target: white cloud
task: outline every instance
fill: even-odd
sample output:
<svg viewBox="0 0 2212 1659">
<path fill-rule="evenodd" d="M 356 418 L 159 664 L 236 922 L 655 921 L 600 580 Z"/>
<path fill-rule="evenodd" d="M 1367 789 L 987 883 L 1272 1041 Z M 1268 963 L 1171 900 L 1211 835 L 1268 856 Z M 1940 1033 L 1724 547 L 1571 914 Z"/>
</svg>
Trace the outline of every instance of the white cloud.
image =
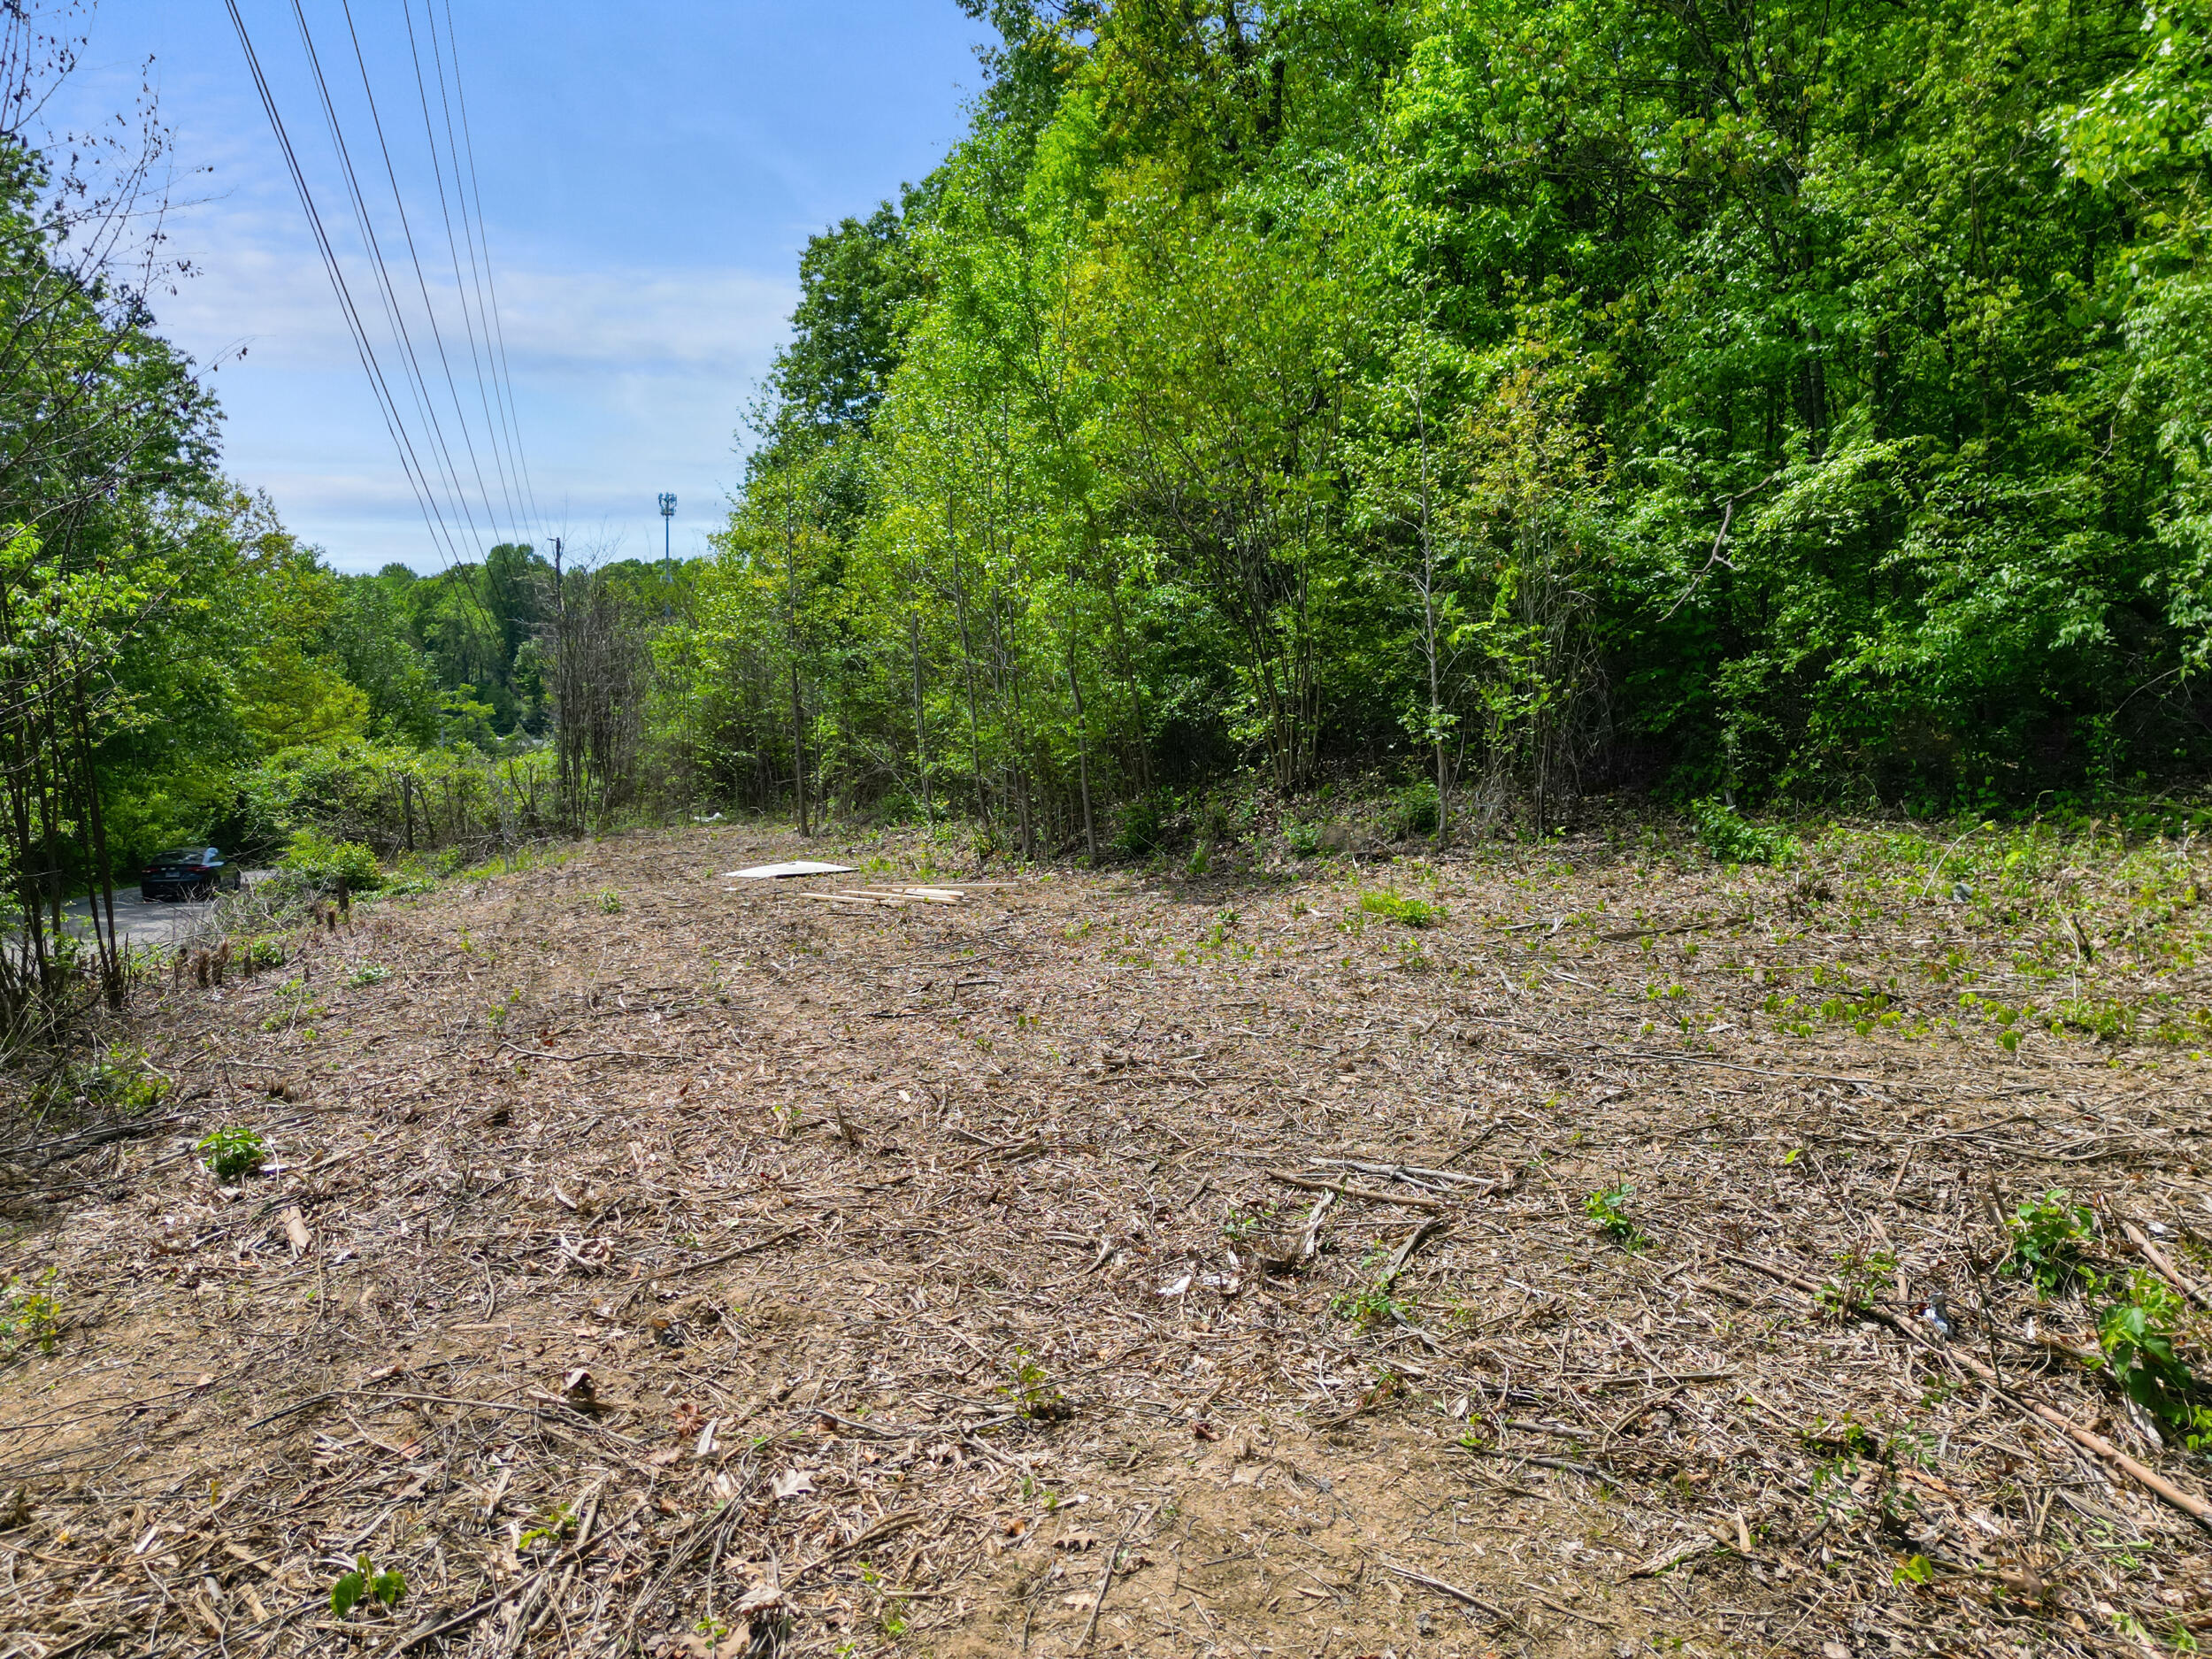
<svg viewBox="0 0 2212 1659">
<path fill-rule="evenodd" d="M 740 466 L 733 448 L 741 406 L 770 363 L 797 294 L 793 281 L 741 269 L 639 268 L 549 269 L 520 262 L 498 267 L 499 307 L 516 407 L 536 501 L 548 517 L 604 525 L 634 542 L 661 541 L 650 503 L 657 489 L 674 489 L 682 503 L 679 541 L 718 520 Z M 301 225 L 267 208 L 214 200 L 189 211 L 176 239 L 201 272 L 156 306 L 161 330 L 204 363 L 226 357 L 212 384 L 226 408 L 225 466 L 243 482 L 269 490 L 288 523 L 346 568 L 370 568 L 396 557 L 427 569 L 436 564 L 419 505 L 375 403 L 325 273 Z M 446 351 L 500 517 L 504 515 L 449 264 L 442 291 L 433 280 Z M 411 265 L 392 272 L 457 469 L 475 488 Z M 389 382 L 429 452 L 366 262 L 355 260 L 347 276 Z"/>
</svg>

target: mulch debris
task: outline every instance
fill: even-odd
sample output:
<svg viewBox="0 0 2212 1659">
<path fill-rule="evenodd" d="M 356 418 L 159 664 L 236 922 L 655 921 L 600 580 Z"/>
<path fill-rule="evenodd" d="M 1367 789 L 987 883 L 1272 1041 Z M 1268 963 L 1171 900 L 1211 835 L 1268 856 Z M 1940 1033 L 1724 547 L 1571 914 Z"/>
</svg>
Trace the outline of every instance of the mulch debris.
<svg viewBox="0 0 2212 1659">
<path fill-rule="evenodd" d="M 0 1282 L 50 1289 L 61 1329 L 0 1364 L 0 1655 L 1180 1654 L 2105 1653 L 2170 1646 L 2212 1624 L 2205 1462 L 2112 1388 L 2087 1299 L 2005 1271 L 2006 1216 L 2055 1187 L 2094 1207 L 2105 1271 L 2155 1272 L 2201 1303 L 2211 1217 L 2201 1064 L 2172 1048 L 1941 1027 L 1957 988 L 1924 966 L 1970 959 L 1980 990 L 2001 989 L 2009 945 L 1955 901 L 1643 858 L 1601 841 L 1380 872 L 1340 864 L 1211 883 L 1110 872 L 962 883 L 894 843 L 846 904 L 806 900 L 804 879 L 726 885 L 731 861 L 796 854 L 795 837 L 695 831 L 603 841 L 298 933 L 284 967 L 217 986 L 165 983 L 127 1024 L 178 1087 L 143 1134 L 53 1125 L 0 1152 Z M 264 1172 L 219 1184 L 194 1148 L 219 1123 L 260 1133 Z M 1793 1029 L 1775 987 L 1820 981 L 1857 996 L 1849 1019 Z M 1448 914 L 1419 930 L 1359 908 L 1360 888 L 1416 883 Z M 333 1586 L 352 1571 L 395 1593 L 334 1610 Z M 2205 1002 L 2194 960 L 2139 972 Z"/>
</svg>

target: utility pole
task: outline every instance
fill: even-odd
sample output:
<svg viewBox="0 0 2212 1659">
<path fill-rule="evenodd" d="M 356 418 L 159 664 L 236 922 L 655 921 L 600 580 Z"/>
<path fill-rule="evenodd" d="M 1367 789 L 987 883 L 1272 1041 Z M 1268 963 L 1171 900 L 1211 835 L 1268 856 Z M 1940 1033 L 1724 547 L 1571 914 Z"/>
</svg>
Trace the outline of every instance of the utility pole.
<svg viewBox="0 0 2212 1659">
<path fill-rule="evenodd" d="M 664 492 L 658 495 L 658 509 L 664 521 L 664 583 L 672 588 L 672 561 L 671 556 L 671 529 L 678 498 L 672 493 Z M 664 620 L 671 615 L 672 594 L 664 601 Z"/>
</svg>

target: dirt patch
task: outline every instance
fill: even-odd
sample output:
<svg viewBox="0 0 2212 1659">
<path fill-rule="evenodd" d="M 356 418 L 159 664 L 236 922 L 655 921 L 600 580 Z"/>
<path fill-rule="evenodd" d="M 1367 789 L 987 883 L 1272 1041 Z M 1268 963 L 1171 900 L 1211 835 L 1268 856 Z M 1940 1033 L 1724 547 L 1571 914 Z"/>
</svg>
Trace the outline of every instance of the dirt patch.
<svg viewBox="0 0 2212 1659">
<path fill-rule="evenodd" d="M 2200 1461 L 2093 1369 L 2095 1297 L 2004 1270 L 2008 1214 L 2056 1186 L 2097 1205 L 2080 1265 L 2193 1284 L 2207 1202 L 2200 1064 L 2185 1047 L 1985 1018 L 2032 978 L 2024 925 L 1872 867 L 1741 872 L 1594 842 L 1433 869 L 1301 871 L 1211 884 L 1061 872 L 902 907 L 832 905 L 720 872 L 820 847 L 760 833 L 608 841 L 303 933 L 284 969 L 214 991 L 175 987 L 136 1019 L 180 1087 L 157 1133 L 75 1150 L 15 1149 L 0 1280 L 57 1298 L 51 1352 L 19 1332 L 0 1380 L 0 1652 L 1235 1654 L 2103 1651 L 2212 1624 L 2206 1534 L 2127 1466 L 2202 1493 Z M 2201 1009 L 2192 901 L 2146 932 L 2103 934 L 2078 872 L 2035 940 L 2074 951 L 2096 997 Z M 256 1129 L 269 1167 L 224 1187 L 192 1148 L 217 1123 Z M 923 849 L 877 849 L 870 883 L 924 874 Z M 366 1555 L 361 1600 L 339 1617 L 330 1592 Z"/>
</svg>

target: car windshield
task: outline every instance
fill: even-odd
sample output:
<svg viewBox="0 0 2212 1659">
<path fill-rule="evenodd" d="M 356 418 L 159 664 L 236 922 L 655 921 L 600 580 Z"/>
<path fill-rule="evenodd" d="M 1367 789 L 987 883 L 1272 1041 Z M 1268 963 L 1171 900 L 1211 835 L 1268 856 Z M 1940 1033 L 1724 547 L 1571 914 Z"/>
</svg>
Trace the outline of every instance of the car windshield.
<svg viewBox="0 0 2212 1659">
<path fill-rule="evenodd" d="M 152 863 L 175 863 L 194 861 L 200 856 L 197 849 L 175 849 L 155 854 Z"/>
</svg>

